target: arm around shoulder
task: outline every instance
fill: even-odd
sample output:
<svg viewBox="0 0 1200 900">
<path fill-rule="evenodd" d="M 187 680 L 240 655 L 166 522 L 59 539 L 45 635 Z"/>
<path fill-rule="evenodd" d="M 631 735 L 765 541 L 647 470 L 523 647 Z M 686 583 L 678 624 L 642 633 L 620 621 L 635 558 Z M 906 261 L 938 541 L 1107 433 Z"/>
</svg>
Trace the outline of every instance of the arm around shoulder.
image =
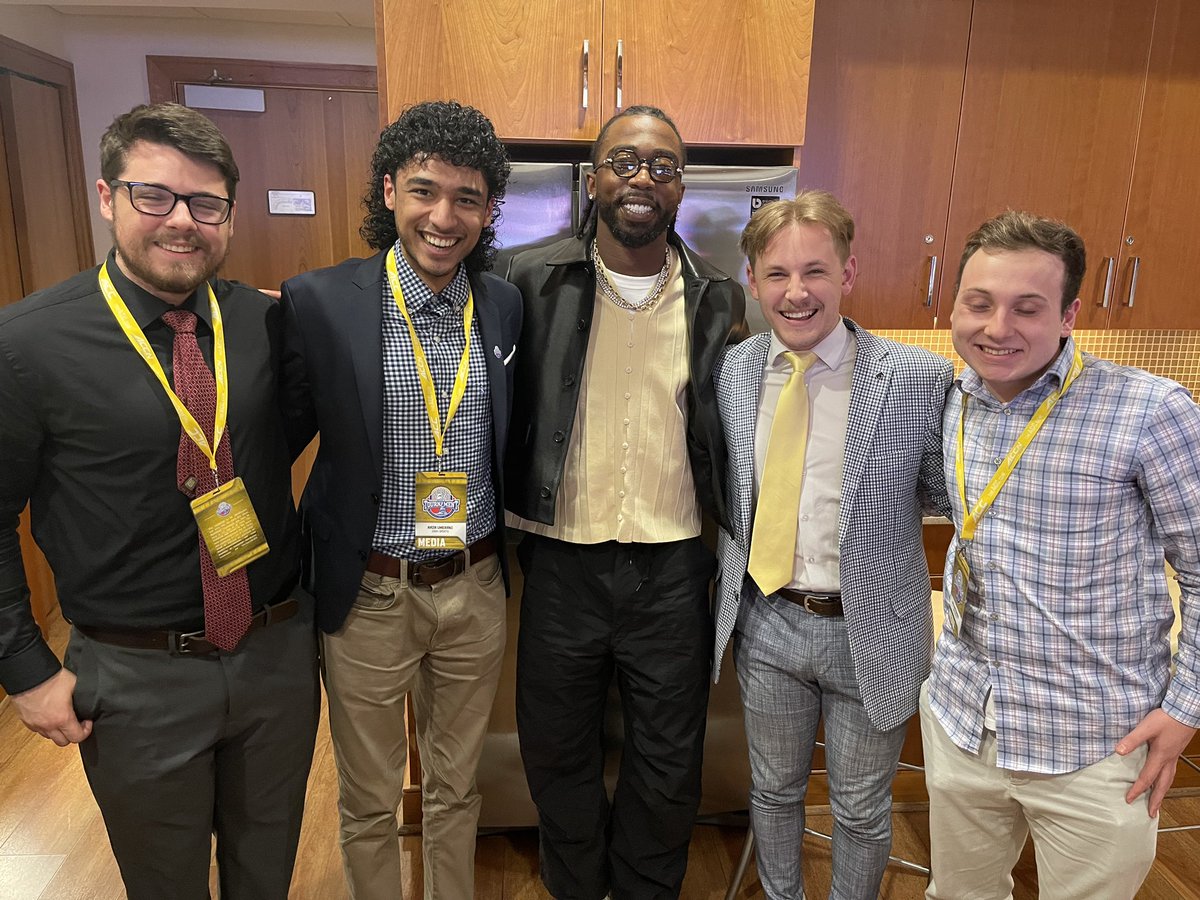
<svg viewBox="0 0 1200 900">
<path fill-rule="evenodd" d="M 304 329 L 295 295 L 295 279 L 290 279 L 281 286 L 280 305 L 283 317 L 282 342 L 278 395 L 279 406 L 284 419 L 289 450 L 294 460 L 305 448 L 317 433 L 318 423 L 309 378 Z"/>
</svg>

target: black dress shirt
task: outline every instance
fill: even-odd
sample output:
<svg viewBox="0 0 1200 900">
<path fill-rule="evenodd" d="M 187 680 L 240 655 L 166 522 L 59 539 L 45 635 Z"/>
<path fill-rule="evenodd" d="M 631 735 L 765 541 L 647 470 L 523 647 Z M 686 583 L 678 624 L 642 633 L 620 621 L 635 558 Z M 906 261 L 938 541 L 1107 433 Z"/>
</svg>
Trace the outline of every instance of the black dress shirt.
<svg viewBox="0 0 1200 900">
<path fill-rule="evenodd" d="M 100 292 L 97 267 L 0 311 L 0 684 L 11 694 L 32 688 L 56 673 L 60 665 L 43 640 L 32 617 L 16 528 L 20 511 L 30 502 L 34 538 L 50 562 L 64 616 L 77 624 L 109 628 L 199 630 L 204 623 L 197 529 L 188 500 L 175 483 L 181 423 L 161 385 L 122 332 Z M 290 485 L 290 458 L 276 398 L 281 318 L 276 303 L 253 289 L 217 279 L 213 283 L 223 317 L 230 392 L 227 429 L 236 473 L 243 479 L 271 550 L 247 568 L 255 610 L 285 597 L 298 578 L 298 532 Z M 171 379 L 173 333 L 160 316 L 173 308 L 189 309 L 198 315 L 197 340 L 211 366 L 213 338 L 207 289 L 202 287 L 180 307 L 171 306 L 131 283 L 109 255 L 107 272 Z"/>
</svg>

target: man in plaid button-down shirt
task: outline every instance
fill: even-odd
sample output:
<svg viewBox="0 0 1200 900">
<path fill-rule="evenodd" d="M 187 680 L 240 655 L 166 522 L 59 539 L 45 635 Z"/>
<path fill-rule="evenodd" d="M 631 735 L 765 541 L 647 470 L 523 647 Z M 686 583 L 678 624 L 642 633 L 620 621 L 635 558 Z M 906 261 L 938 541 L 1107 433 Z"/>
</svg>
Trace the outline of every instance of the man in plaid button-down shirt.
<svg viewBox="0 0 1200 900">
<path fill-rule="evenodd" d="M 1174 777 L 1176 761 L 1200 724 L 1200 604 L 1200 411 L 1180 384 L 1078 352 L 1072 338 L 1084 265 L 1084 244 L 1069 226 L 1010 211 L 985 223 L 967 240 L 951 319 L 954 347 L 968 364 L 946 403 L 944 454 L 958 536 L 947 557 L 947 572 L 946 621 L 922 705 L 933 858 L 928 898 L 1011 897 L 1011 871 L 1030 832 L 1038 849 L 1039 886 L 1042 898 L 1131 898 L 1154 861 L 1158 808 Z M 1167 588 L 1164 557 L 1180 575 L 1183 626 L 1173 672 L 1169 636 L 1175 616 Z M 994 477 L 1014 445 L 1033 435 L 1007 481 Z"/>
</svg>

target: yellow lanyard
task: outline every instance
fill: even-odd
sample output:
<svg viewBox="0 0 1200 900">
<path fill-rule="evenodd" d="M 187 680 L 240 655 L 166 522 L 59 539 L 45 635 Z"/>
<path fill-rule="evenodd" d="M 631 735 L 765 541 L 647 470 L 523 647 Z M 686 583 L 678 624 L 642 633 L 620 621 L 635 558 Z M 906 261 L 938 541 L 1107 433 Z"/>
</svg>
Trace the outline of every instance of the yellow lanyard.
<svg viewBox="0 0 1200 900">
<path fill-rule="evenodd" d="M 977 504 L 971 509 L 967 504 L 965 484 L 964 443 L 964 423 L 968 397 L 964 393 L 957 435 L 956 473 L 959 496 L 965 513 L 963 526 L 960 531 L 960 538 L 967 543 L 973 539 L 979 521 L 990 507 L 1009 478 L 1028 447 L 1040 431 L 1051 412 L 1083 370 L 1082 352 L 1076 347 L 1072 364 L 1059 389 L 1044 400 L 1030 421 L 1025 427 L 986 486 Z"/>
<path fill-rule="evenodd" d="M 174 391 L 150 344 L 112 283 L 105 262 L 99 271 L 99 281 L 102 292 L 113 314 L 127 338 L 160 382 L 169 398 L 185 431 L 208 460 L 214 473 L 218 470 L 215 452 L 223 435 L 227 418 L 228 402 L 228 382 L 222 318 L 217 300 L 210 284 L 206 283 L 210 307 L 214 341 L 213 352 L 216 404 L 213 440 L 211 446 L 203 430 Z"/>
<path fill-rule="evenodd" d="M 473 293 L 469 287 L 463 322 L 465 345 L 459 364 L 444 424 L 439 411 L 437 395 L 430 366 L 406 306 L 396 264 L 394 246 L 388 253 L 386 259 L 387 272 L 397 306 L 407 326 L 411 339 L 422 392 L 435 443 L 435 451 L 438 458 L 442 458 L 445 436 L 465 392 L 468 380 L 471 337 L 471 326 L 473 318 Z"/>
</svg>

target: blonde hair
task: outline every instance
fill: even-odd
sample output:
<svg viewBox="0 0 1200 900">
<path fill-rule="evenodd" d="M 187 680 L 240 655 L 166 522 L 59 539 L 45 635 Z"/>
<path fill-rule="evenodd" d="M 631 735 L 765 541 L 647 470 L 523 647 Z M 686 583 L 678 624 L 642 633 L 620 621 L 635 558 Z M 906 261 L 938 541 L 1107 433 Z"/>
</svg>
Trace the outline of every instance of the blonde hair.
<svg viewBox="0 0 1200 900">
<path fill-rule="evenodd" d="M 773 201 L 763 206 L 752 215 L 740 238 L 740 247 L 752 266 L 778 232 L 791 225 L 814 224 L 823 226 L 829 231 L 840 260 L 844 264 L 850 256 L 855 227 L 852 216 L 831 193 L 821 190 L 804 190 L 793 199 Z"/>
</svg>

